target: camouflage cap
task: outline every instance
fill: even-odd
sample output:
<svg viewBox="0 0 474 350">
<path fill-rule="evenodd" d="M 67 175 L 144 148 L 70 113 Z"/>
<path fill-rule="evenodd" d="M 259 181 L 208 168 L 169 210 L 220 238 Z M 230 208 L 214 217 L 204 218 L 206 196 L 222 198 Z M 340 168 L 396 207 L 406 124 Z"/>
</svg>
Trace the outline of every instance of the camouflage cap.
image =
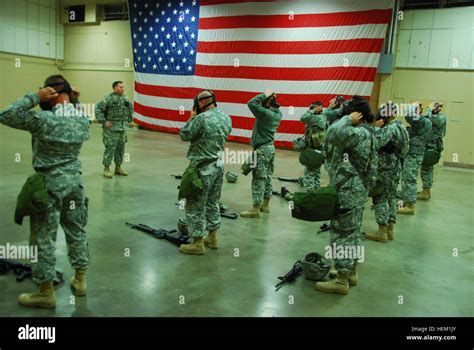
<svg viewBox="0 0 474 350">
<path fill-rule="evenodd" d="M 238 178 L 238 174 L 235 173 L 231 171 L 228 171 L 225 175 L 226 180 L 231 183 L 235 183 L 236 182 Z"/>
<path fill-rule="evenodd" d="M 301 263 L 302 271 L 306 278 L 315 281 L 322 281 L 326 276 L 330 269 L 331 264 L 329 260 L 317 253 L 308 253 L 305 257 Z"/>
</svg>

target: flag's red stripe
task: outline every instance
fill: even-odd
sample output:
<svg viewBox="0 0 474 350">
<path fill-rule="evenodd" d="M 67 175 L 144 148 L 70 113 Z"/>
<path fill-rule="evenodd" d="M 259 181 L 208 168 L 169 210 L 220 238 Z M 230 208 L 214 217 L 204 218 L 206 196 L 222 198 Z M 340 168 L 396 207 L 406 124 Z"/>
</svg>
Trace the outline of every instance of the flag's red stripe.
<svg viewBox="0 0 474 350">
<path fill-rule="evenodd" d="M 172 121 L 177 122 L 186 122 L 190 116 L 190 112 L 186 111 L 181 115 L 179 111 L 145 106 L 135 101 L 134 106 L 134 111 L 144 116 L 155 119 Z M 303 133 L 304 129 L 303 123 L 291 120 L 282 120 L 278 129 L 277 132 L 282 133 L 299 134 Z M 233 127 L 239 129 L 252 130 L 254 125 L 255 119 L 250 117 L 231 116 Z"/>
<path fill-rule="evenodd" d="M 147 123 L 142 121 L 135 118 L 134 121 L 136 124 L 146 128 L 147 129 L 153 130 L 161 132 L 179 134 L 179 128 L 166 127 Z M 239 136 L 228 135 L 228 141 L 232 141 L 236 142 L 250 144 L 250 138 Z M 293 143 L 288 141 L 274 141 L 275 147 L 293 149 Z"/>
<path fill-rule="evenodd" d="M 241 66 L 237 67 L 229 66 L 214 66 L 197 64 L 195 67 L 195 75 L 205 77 L 222 78 L 252 79 L 282 81 L 311 81 L 338 80 L 361 81 L 371 82 L 374 80 L 377 70 L 376 68 L 364 67 L 335 67 L 313 68 L 285 68 L 263 67 L 255 67 Z"/>
<path fill-rule="evenodd" d="M 190 111 L 184 111 L 182 115 L 178 110 L 172 110 L 168 109 L 145 106 L 135 101 L 134 104 L 134 111 L 144 116 L 155 119 L 172 121 L 179 122 L 186 122 L 190 117 Z"/>
<path fill-rule="evenodd" d="M 199 88 L 189 88 L 161 86 L 142 84 L 135 81 L 135 91 L 141 94 L 146 95 L 166 98 L 187 99 L 193 99 L 197 94 L 203 90 Z M 279 103 L 283 106 L 305 107 L 310 105 L 314 101 L 320 101 L 326 106 L 331 99 L 336 96 L 333 94 L 281 94 L 277 91 L 279 98 Z M 248 104 L 246 103 L 257 94 L 254 92 L 230 91 L 224 90 L 212 90 L 216 96 L 218 102 Z M 346 99 L 352 97 L 349 95 L 342 95 Z M 364 96 L 367 98 L 370 96 Z"/>
<path fill-rule="evenodd" d="M 199 30 L 241 28 L 298 28 L 307 27 L 307 28 L 316 27 L 349 26 L 371 24 L 386 24 L 390 19 L 392 9 L 384 9 L 382 10 L 375 10 L 346 12 L 315 14 L 295 14 L 292 18 L 289 14 L 275 15 L 254 15 L 228 16 L 204 18 L 200 18 L 199 23 Z"/>
<path fill-rule="evenodd" d="M 328 54 L 364 52 L 369 53 L 380 53 L 384 39 L 366 39 L 329 40 L 323 41 L 299 41 L 285 42 L 277 41 L 271 42 L 267 41 L 263 42 L 257 41 L 233 41 L 211 42 L 198 42 L 197 51 L 201 53 L 215 53 L 268 54 Z"/>
</svg>

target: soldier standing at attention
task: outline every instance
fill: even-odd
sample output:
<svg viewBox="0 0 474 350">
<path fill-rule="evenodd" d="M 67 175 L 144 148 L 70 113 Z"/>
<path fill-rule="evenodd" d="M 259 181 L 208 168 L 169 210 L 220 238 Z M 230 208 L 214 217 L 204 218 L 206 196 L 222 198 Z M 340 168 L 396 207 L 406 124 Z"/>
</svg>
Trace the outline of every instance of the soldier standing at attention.
<svg viewBox="0 0 474 350">
<path fill-rule="evenodd" d="M 213 93 L 209 91 L 203 91 L 194 99 L 194 108 L 188 121 L 180 131 L 181 140 L 191 142 L 187 155 L 191 167 L 195 169 L 196 175 L 202 182 L 202 189 L 190 198 L 186 198 L 185 208 L 189 234 L 193 239 L 193 243 L 180 245 L 179 251 L 186 254 L 202 255 L 205 251 L 204 245 L 212 249 L 218 249 L 217 232 L 221 224 L 220 217 L 219 202 L 223 180 L 224 165 L 222 159 L 222 155 L 224 151 L 224 145 L 232 129 L 231 124 L 231 118 L 217 109 L 216 99 Z M 203 238 L 205 230 L 209 233 L 207 237 Z"/>
<path fill-rule="evenodd" d="M 422 116 L 422 108 L 420 103 L 415 102 L 408 111 L 407 115 L 405 118 L 409 125 L 408 131 L 410 139 L 409 151 L 403 163 L 403 167 L 401 177 L 401 182 L 403 202 L 403 207 L 397 209 L 397 214 L 406 215 L 414 215 L 417 191 L 417 178 L 420 167 L 423 161 L 427 141 L 431 131 L 432 124 L 429 118 Z"/>
<path fill-rule="evenodd" d="M 128 174 L 122 167 L 125 148 L 125 143 L 127 142 L 126 129 L 127 125 L 132 122 L 133 114 L 133 106 L 126 95 L 124 95 L 124 86 L 122 81 L 115 81 L 112 86 L 114 91 L 106 96 L 96 105 L 95 112 L 97 121 L 103 125 L 103 141 L 105 148 L 103 159 L 104 171 L 103 176 L 107 178 L 112 178 L 113 174 L 109 169 L 113 159 L 116 165 L 115 170 L 115 175 L 127 176 Z"/>
<path fill-rule="evenodd" d="M 252 172 L 252 189 L 253 209 L 239 213 L 241 217 L 254 218 L 260 218 L 259 212 L 270 213 L 269 204 L 272 194 L 272 176 L 274 169 L 275 154 L 274 137 L 277 129 L 282 119 L 282 114 L 279 108 L 281 106 L 276 102 L 277 97 L 275 93 L 269 93 L 257 95 L 248 102 L 248 106 L 250 110 L 256 118 L 252 134 L 251 143 L 256 154 L 256 165 Z"/>
<path fill-rule="evenodd" d="M 402 122 L 395 119 L 399 112 L 393 103 L 388 102 L 380 107 L 375 123 L 375 130 L 376 142 L 378 153 L 378 182 L 377 187 L 381 187 L 380 191 L 372 196 L 373 200 L 376 221 L 378 225 L 378 231 L 375 233 L 366 233 L 366 239 L 382 242 L 386 242 L 394 239 L 394 226 L 396 222 L 396 216 L 397 204 L 396 193 L 401 171 L 401 165 L 403 160 L 406 156 L 409 146 L 409 137 L 408 132 Z"/>
<path fill-rule="evenodd" d="M 336 214 L 331 223 L 330 244 L 345 251 L 357 251 L 357 247 L 361 245 L 361 233 L 364 205 L 370 190 L 375 182 L 377 171 L 377 157 L 375 141 L 371 125 L 373 118 L 368 102 L 364 98 L 357 97 L 348 102 L 343 111 L 344 117 L 335 121 L 327 130 L 326 145 L 330 186 L 334 186 L 337 190 L 337 199 Z M 335 279 L 327 282 L 319 282 L 315 283 L 315 289 L 322 292 L 328 292 L 346 295 L 349 291 L 349 286 L 355 286 L 358 282 L 357 265 L 359 256 L 334 257 L 337 274 Z"/>
<path fill-rule="evenodd" d="M 431 150 L 436 151 L 439 155 L 444 150 L 443 139 L 446 133 L 447 117 L 442 112 L 443 105 L 437 102 L 428 108 L 428 112 L 426 116 L 432 123 L 432 129 L 428 137 L 428 140 L 425 152 Z M 421 177 L 423 190 L 417 193 L 417 200 L 429 200 L 431 196 L 430 190 L 433 184 L 433 165 L 427 166 L 422 164 L 421 169 Z"/>
<path fill-rule="evenodd" d="M 73 93 L 69 83 L 59 74 L 46 79 L 44 87 L 36 93 L 28 93 L 8 107 L 0 112 L 0 123 L 18 129 L 28 131 L 32 134 L 33 156 L 33 166 L 36 172 L 43 177 L 47 193 L 47 207 L 45 211 L 30 216 L 30 245 L 38 247 L 38 262 L 32 265 L 33 280 L 39 285 L 38 291 L 30 294 L 20 294 L 19 303 L 27 307 L 55 308 L 56 302 L 53 280 L 56 276 L 55 246 L 58 226 L 61 225 L 65 233 L 69 260 L 76 273 L 70 282 L 77 296 L 84 296 L 86 292 L 85 272 L 89 264 L 89 255 L 85 229 L 88 215 L 87 200 L 84 193 L 84 187 L 81 181 L 82 167 L 78 158 L 82 145 L 90 136 L 90 119 L 86 116 L 71 103 L 70 97 Z M 44 111 L 36 112 L 30 110 L 39 104 Z"/>
</svg>

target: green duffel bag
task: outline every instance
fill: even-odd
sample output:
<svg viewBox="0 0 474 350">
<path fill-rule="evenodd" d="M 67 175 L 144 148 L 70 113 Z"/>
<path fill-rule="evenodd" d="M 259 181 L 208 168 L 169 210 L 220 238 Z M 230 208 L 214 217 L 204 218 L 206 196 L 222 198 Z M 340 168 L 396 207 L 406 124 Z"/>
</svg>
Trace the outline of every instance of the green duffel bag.
<svg viewBox="0 0 474 350">
<path fill-rule="evenodd" d="M 311 170 L 315 170 L 324 164 L 324 156 L 322 152 L 320 150 L 308 148 L 300 153 L 299 158 L 300 163 L 305 166 L 309 169 Z"/>
<path fill-rule="evenodd" d="M 423 166 L 430 167 L 435 165 L 439 162 L 440 158 L 440 153 L 435 150 L 426 150 L 424 156 L 422 164 Z"/>
<path fill-rule="evenodd" d="M 333 187 L 322 187 L 317 189 L 312 192 L 300 192 L 294 193 L 293 202 L 292 217 L 307 221 L 325 221 L 334 218 L 337 199 L 337 190 Z"/>
<path fill-rule="evenodd" d="M 44 176 L 40 173 L 36 173 L 28 177 L 19 194 L 17 200 L 14 218 L 15 223 L 22 225 L 23 217 L 43 213 L 46 211 L 49 205 L 49 198 L 46 187 Z"/>
<path fill-rule="evenodd" d="M 189 200 L 194 198 L 202 191 L 203 187 L 203 183 L 199 176 L 198 170 L 194 166 L 190 165 L 185 171 L 182 176 L 178 197 L 178 200 L 185 199 Z"/>
</svg>

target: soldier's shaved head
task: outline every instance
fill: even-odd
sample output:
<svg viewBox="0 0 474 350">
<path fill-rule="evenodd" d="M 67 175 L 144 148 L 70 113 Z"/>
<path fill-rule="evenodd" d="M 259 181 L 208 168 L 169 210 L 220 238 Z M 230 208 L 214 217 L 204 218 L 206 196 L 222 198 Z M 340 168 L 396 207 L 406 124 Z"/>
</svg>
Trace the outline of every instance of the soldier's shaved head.
<svg viewBox="0 0 474 350">
<path fill-rule="evenodd" d="M 207 100 L 207 98 L 211 98 L 213 95 L 208 91 L 202 91 L 202 92 L 198 94 L 198 100 L 204 99 Z"/>
<path fill-rule="evenodd" d="M 215 96 L 211 91 L 206 90 L 201 92 L 196 96 L 194 103 L 195 101 L 195 105 L 194 107 L 197 113 L 198 114 L 203 112 L 211 108 L 216 107 L 217 107 Z"/>
</svg>

